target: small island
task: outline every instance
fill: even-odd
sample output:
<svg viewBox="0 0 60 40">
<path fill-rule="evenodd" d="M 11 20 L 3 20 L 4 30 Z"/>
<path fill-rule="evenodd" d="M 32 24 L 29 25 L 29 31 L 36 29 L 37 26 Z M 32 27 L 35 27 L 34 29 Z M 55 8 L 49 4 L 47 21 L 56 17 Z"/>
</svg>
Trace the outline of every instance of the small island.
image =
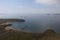
<svg viewBox="0 0 60 40">
<path fill-rule="evenodd" d="M 55 13 L 57 14 L 52 14 L 55 15 L 60 15 L 60 13 Z"/>
</svg>

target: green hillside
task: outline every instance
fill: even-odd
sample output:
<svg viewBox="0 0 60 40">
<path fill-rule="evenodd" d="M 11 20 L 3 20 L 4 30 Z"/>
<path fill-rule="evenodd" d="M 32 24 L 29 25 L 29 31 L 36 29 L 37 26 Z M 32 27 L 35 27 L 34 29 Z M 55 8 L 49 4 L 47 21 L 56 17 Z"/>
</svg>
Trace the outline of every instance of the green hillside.
<svg viewBox="0 0 60 40">
<path fill-rule="evenodd" d="M 0 40 L 60 40 L 60 35 L 55 32 L 53 30 L 50 30 L 51 29 L 47 30 L 44 33 L 27 33 L 28 32 L 16 31 L 17 30 L 3 31 L 0 33 Z M 4 33 L 3 32 L 4 32 Z M 3 33 L 3 34 L 2 33 Z"/>
</svg>

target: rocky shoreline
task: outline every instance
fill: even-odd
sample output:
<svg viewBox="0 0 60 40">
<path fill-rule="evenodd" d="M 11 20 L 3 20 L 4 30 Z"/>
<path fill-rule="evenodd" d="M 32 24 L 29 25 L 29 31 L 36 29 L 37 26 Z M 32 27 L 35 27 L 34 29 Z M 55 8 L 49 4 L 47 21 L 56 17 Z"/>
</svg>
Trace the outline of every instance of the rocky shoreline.
<svg viewBox="0 0 60 40">
<path fill-rule="evenodd" d="M 0 40 L 60 40 L 60 34 L 56 33 L 55 31 L 51 29 L 45 30 L 45 32 L 41 33 L 34 33 L 24 32 L 26 31 L 16 29 L 11 27 L 12 23 L 11 25 L 9 22 L 13 22 L 9 20 L 8 22 L 6 21 L 5 23 L 1 23 L 0 26 Z M 15 22 L 15 21 L 14 20 L 14 22 Z M 18 20 L 18 22 L 19 22 L 19 21 Z"/>
<path fill-rule="evenodd" d="M 9 31 L 10 30 L 17 30 L 17 29 L 10 27 L 13 25 L 9 22 L 25 22 L 25 20 L 21 19 L 0 19 L 0 29 L 1 31 L 4 30 L 8 31 L 7 30 Z"/>
</svg>

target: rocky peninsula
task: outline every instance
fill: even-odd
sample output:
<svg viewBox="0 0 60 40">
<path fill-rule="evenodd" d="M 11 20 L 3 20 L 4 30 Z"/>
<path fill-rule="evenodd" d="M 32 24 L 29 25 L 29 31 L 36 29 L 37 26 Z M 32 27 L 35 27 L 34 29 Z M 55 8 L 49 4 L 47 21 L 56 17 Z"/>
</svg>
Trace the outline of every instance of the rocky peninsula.
<svg viewBox="0 0 60 40">
<path fill-rule="evenodd" d="M 0 23 L 11 22 L 25 22 L 25 20 L 23 19 L 0 19 Z"/>
</svg>

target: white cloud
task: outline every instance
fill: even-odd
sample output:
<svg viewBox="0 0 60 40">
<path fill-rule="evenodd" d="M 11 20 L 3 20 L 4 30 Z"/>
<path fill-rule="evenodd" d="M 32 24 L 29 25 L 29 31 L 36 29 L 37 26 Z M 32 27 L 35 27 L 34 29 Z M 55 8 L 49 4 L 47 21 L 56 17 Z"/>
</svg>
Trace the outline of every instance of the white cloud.
<svg viewBox="0 0 60 40">
<path fill-rule="evenodd" d="M 34 7 L 29 7 L 20 5 L 18 6 L 14 6 L 8 7 L 10 6 L 6 7 L 8 6 L 4 7 L 6 6 L 0 6 L 0 15 L 1 13 L 6 14 L 10 14 L 14 15 L 15 14 L 19 14 L 32 13 L 60 13 L 60 7 L 58 5 L 57 8 L 53 9 L 49 8 L 41 8 L 43 7 L 39 8 L 34 8 L 36 7 L 32 8 Z M 36 3 L 43 4 L 59 4 L 59 1 L 57 0 L 35 0 Z M 58 9 L 58 7 L 59 7 L 59 8 Z M 12 13 L 13 13 L 14 14 L 12 14 Z"/>
<path fill-rule="evenodd" d="M 59 4 L 60 2 L 59 0 L 35 0 L 36 3 L 45 4 Z"/>
</svg>

